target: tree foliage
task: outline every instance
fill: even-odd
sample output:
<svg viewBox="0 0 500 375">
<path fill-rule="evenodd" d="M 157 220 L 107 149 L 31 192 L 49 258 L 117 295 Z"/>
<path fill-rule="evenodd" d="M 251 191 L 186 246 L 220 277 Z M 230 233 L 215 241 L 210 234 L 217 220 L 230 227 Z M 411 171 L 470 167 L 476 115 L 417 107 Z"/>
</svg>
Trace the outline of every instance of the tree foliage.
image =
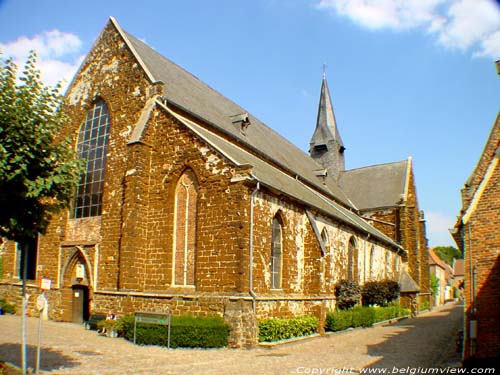
<svg viewBox="0 0 500 375">
<path fill-rule="evenodd" d="M 439 294 L 440 285 L 440 281 L 438 277 L 433 273 L 431 273 L 430 276 L 430 284 L 432 291 L 432 295 L 434 296 L 438 296 Z"/>
<path fill-rule="evenodd" d="M 462 254 L 459 249 L 456 248 L 452 246 L 439 246 L 433 248 L 434 253 L 442 260 L 451 266 L 453 265 L 453 259 L 458 259 L 462 258 Z"/>
<path fill-rule="evenodd" d="M 63 97 L 60 93 L 60 85 L 50 89 L 42 84 L 39 72 L 36 68 L 36 54 L 31 52 L 21 76 L 17 78 L 17 68 L 13 61 L 0 59 L 0 236 L 12 240 L 23 242 L 39 233 L 44 233 L 53 213 L 68 206 L 81 172 L 81 162 L 76 159 L 70 137 L 61 137 L 60 132 L 66 119 L 62 111 Z"/>
</svg>

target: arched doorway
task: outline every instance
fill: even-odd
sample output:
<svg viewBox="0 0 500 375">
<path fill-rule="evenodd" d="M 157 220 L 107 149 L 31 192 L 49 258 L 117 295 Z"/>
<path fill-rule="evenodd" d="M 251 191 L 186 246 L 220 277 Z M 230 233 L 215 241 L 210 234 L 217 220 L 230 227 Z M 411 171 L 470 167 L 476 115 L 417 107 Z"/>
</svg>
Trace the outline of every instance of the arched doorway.
<svg viewBox="0 0 500 375">
<path fill-rule="evenodd" d="M 89 263 L 85 256 L 84 250 L 78 247 L 75 247 L 68 252 L 67 261 L 63 270 L 64 277 L 62 295 L 64 308 L 63 320 L 76 323 L 82 323 L 89 319 L 91 294 L 91 284 Z"/>
<path fill-rule="evenodd" d="M 89 290 L 88 286 L 79 284 L 72 285 L 72 322 L 79 323 L 89 320 Z"/>
</svg>

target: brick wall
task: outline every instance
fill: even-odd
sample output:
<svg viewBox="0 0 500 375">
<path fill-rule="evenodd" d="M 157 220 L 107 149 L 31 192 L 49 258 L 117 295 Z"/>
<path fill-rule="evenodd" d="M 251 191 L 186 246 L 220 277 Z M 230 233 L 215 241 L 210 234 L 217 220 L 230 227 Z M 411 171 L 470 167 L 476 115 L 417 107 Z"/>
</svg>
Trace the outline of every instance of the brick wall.
<svg viewBox="0 0 500 375">
<path fill-rule="evenodd" d="M 474 213 L 464 229 L 465 255 L 465 287 L 464 294 L 466 306 L 466 340 L 465 357 L 475 356 L 480 358 L 497 357 L 500 350 L 500 292 L 498 286 L 500 282 L 500 234 L 498 227 L 500 220 L 500 163 L 491 177 Z M 477 339 L 470 339 L 469 333 L 470 325 L 470 320 L 477 320 Z"/>
</svg>

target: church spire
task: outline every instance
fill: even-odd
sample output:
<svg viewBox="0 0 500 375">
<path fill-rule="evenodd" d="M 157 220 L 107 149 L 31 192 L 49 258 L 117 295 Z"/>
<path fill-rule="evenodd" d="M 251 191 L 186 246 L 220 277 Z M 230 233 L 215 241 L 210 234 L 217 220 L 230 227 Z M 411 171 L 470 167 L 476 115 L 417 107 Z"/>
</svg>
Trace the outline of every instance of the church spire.
<svg viewBox="0 0 500 375">
<path fill-rule="evenodd" d="M 344 151 L 345 149 L 337 127 L 329 90 L 328 88 L 325 71 L 323 76 L 320 95 L 316 125 L 316 127 L 310 142 L 310 156 L 325 168 L 330 176 L 337 179 L 341 171 L 345 171 Z"/>
</svg>

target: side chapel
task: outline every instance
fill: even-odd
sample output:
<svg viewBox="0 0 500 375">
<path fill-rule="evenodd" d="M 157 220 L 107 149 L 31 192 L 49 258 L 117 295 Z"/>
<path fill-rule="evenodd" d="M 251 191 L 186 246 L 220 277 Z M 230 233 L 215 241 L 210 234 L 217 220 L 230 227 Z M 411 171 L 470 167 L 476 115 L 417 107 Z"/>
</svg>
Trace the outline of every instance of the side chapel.
<svg viewBox="0 0 500 375">
<path fill-rule="evenodd" d="M 169 311 L 173 314 L 220 315 L 231 325 L 231 345 L 236 347 L 256 345 L 258 338 L 257 320 L 272 317 L 287 317 L 312 314 L 324 322 L 326 312 L 335 307 L 334 287 L 341 278 L 360 282 L 387 278 L 404 281 L 403 288 L 425 297 L 428 287 L 427 247 L 423 214 L 419 211 L 411 160 L 347 171 L 344 162 L 344 147 L 338 131 L 326 80 L 323 76 L 316 128 L 310 142 L 310 155 L 306 154 L 240 107 L 121 28 L 114 18 L 110 18 L 67 90 L 68 134 L 75 134 L 77 155 L 87 160 L 86 170 L 77 189 L 72 209 L 54 216 L 46 234 L 30 245 L 27 255 L 29 294 L 36 295 L 41 278 L 51 279 L 52 286 L 48 293 L 50 319 L 77 322 L 87 319 L 90 313 L 112 310 L 120 315 L 138 311 Z M 0 296 L 14 301 L 19 299 L 21 253 L 17 244 L 8 241 L 2 245 L 3 273 L 0 283 Z M 34 298 L 30 298 L 30 308 L 35 309 Z"/>
</svg>

